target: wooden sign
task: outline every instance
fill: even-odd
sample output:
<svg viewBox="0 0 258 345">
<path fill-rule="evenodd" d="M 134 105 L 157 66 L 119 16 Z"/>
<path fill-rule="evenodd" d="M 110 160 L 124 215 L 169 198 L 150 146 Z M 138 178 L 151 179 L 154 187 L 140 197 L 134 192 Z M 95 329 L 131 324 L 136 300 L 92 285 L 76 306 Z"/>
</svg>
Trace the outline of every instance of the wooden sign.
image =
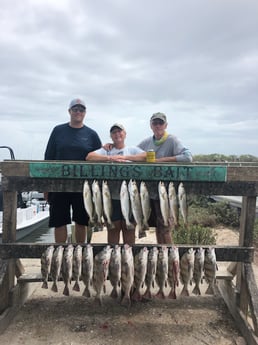
<svg viewBox="0 0 258 345">
<path fill-rule="evenodd" d="M 227 167 L 223 166 L 198 166 L 192 165 L 158 164 L 140 163 L 142 164 L 128 163 L 77 163 L 41 162 L 31 162 L 29 165 L 29 176 L 35 178 L 50 178 L 85 179 L 127 180 L 134 179 L 134 180 L 155 181 L 163 180 L 164 181 L 190 181 L 225 182 L 227 177 Z"/>
</svg>

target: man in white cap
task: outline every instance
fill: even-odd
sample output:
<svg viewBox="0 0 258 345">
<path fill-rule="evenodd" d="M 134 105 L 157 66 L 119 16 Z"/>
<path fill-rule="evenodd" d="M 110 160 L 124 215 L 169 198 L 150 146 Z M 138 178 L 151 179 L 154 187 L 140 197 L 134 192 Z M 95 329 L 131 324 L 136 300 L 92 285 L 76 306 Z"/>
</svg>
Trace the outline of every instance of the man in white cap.
<svg viewBox="0 0 258 345">
<path fill-rule="evenodd" d="M 86 113 L 86 106 L 83 100 L 76 98 L 70 102 L 68 111 L 70 116 L 70 122 L 58 125 L 54 128 L 49 138 L 45 153 L 45 160 L 73 160 L 84 161 L 89 152 L 93 151 L 101 147 L 101 141 L 97 133 L 92 129 L 84 125 L 84 120 Z M 58 243 L 64 243 L 67 239 L 67 224 L 71 224 L 70 207 L 72 207 L 73 213 L 72 219 L 75 223 L 75 237 L 77 242 L 81 243 L 85 242 L 86 236 L 85 228 L 88 224 L 88 216 L 84 207 L 83 198 L 82 193 L 66 193 L 61 192 L 55 193 L 50 192 L 48 198 L 50 205 L 50 214 L 49 227 L 55 227 L 55 241 Z"/>
<path fill-rule="evenodd" d="M 166 114 L 159 112 L 152 114 L 150 121 L 150 126 L 153 132 L 153 135 L 143 140 L 138 146 L 145 151 L 151 150 L 155 151 L 156 162 L 192 162 L 192 155 L 190 151 L 186 148 L 181 143 L 176 136 L 167 133 L 166 129 L 168 124 Z M 151 219 L 155 222 L 152 225 L 150 220 L 150 225 L 156 226 L 156 233 L 157 243 L 162 244 L 168 244 L 172 243 L 171 226 L 165 226 L 161 213 L 159 199 L 151 199 L 152 209 Z"/>
<path fill-rule="evenodd" d="M 110 144 L 110 151 L 103 148 L 96 151 L 88 153 L 86 160 L 95 161 L 103 161 L 101 162 L 110 161 L 115 162 L 142 161 L 146 161 L 146 152 L 138 147 L 134 146 L 125 146 L 126 132 L 124 126 L 120 124 L 116 123 L 110 127 L 110 135 L 112 140 L 112 144 Z M 119 244 L 120 234 L 122 230 L 123 242 L 129 244 L 135 244 L 135 228 L 128 230 L 121 210 L 121 206 L 119 196 L 112 195 L 112 207 L 113 211 L 111 219 L 114 225 L 112 229 L 108 227 L 108 243 L 113 244 Z"/>
</svg>

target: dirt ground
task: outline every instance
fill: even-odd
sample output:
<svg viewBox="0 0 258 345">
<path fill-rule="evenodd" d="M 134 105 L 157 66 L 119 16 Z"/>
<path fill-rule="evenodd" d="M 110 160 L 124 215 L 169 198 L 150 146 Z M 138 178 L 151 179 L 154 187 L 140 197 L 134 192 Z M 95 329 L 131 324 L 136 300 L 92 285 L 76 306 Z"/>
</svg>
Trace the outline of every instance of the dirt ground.
<svg viewBox="0 0 258 345">
<path fill-rule="evenodd" d="M 247 344 L 238 330 L 221 296 L 217 293 L 213 296 L 205 295 L 207 284 L 202 284 L 202 296 L 180 297 L 181 285 L 177 291 L 178 298 L 174 300 L 168 299 L 163 300 L 155 299 L 148 302 L 142 302 L 134 303 L 130 309 L 123 307 L 109 296 L 110 286 L 108 285 L 107 293 L 103 298 L 103 306 L 96 305 L 93 297 L 89 299 L 82 297 L 83 283 L 81 283 L 81 292 L 72 291 L 69 297 L 62 296 L 63 282 L 58 283 L 59 292 L 55 293 L 50 290 L 41 289 L 41 283 L 34 283 L 35 291 L 20 310 L 13 321 L 0 337 L 0 344 L 25 345 L 59 344 L 66 345 L 88 344 L 93 345 L 136 345 L 177 344 L 190 345 L 194 344 L 239 345 Z M 238 245 L 238 233 L 227 229 L 218 229 L 218 244 Z M 40 272 L 39 260 L 24 260 L 25 267 L 29 271 Z M 94 233 L 93 243 L 106 243 L 106 232 Z M 137 242 L 148 243 L 155 243 L 155 235 L 150 230 L 148 237 Z M 256 264 L 258 265 L 257 255 Z"/>
</svg>

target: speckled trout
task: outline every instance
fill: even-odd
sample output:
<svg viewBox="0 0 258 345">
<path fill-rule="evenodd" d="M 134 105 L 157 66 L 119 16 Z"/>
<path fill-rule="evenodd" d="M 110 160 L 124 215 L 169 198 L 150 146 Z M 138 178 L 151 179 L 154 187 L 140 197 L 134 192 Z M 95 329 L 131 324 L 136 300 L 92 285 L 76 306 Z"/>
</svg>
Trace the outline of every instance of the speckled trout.
<svg viewBox="0 0 258 345">
<path fill-rule="evenodd" d="M 50 274 L 51 270 L 51 266 L 52 258 L 54 250 L 54 246 L 50 245 L 52 246 L 47 247 L 47 249 L 42 253 L 41 260 L 41 271 L 43 283 L 42 284 L 42 288 L 48 289 L 48 278 Z"/>
</svg>

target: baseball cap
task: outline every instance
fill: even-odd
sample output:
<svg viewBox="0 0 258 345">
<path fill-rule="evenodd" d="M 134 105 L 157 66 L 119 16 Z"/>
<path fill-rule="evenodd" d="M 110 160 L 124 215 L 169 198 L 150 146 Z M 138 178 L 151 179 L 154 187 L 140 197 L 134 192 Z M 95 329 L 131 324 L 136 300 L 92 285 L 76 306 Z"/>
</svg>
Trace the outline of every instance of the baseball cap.
<svg viewBox="0 0 258 345">
<path fill-rule="evenodd" d="M 121 130 L 125 130 L 124 126 L 120 124 L 116 123 L 112 125 L 110 129 L 110 132 L 112 132 L 114 128 L 117 128 Z"/>
<path fill-rule="evenodd" d="M 158 113 L 155 113 L 152 115 L 150 120 L 151 122 L 156 119 L 159 119 L 165 122 L 166 123 L 167 123 L 167 119 L 165 114 L 160 112 L 156 112 Z"/>
<path fill-rule="evenodd" d="M 83 100 L 82 100 L 78 98 L 75 98 L 77 99 L 73 99 L 70 103 L 69 108 L 70 110 L 73 106 L 78 105 L 80 105 L 84 107 L 85 109 L 86 107 L 86 106 Z"/>
</svg>

